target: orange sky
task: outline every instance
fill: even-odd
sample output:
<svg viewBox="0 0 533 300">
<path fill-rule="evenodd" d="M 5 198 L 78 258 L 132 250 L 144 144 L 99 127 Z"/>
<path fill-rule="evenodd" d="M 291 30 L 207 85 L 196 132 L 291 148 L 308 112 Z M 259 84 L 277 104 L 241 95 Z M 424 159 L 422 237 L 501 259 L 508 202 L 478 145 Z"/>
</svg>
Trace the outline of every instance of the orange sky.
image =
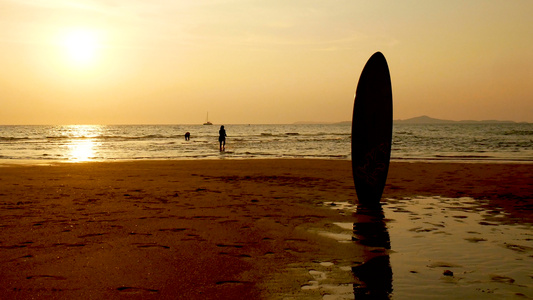
<svg viewBox="0 0 533 300">
<path fill-rule="evenodd" d="M 213 123 L 290 123 L 298 121 L 334 122 L 351 120 L 353 97 L 361 70 L 369 57 L 376 51 L 382 51 L 388 60 L 393 85 L 394 119 L 403 119 L 424 115 L 445 119 L 495 119 L 533 122 L 533 0 L 436 1 L 274 0 L 196 0 L 192 1 L 134 0 L 93 1 L 49 0 L 0 0 L 0 124 L 195 124 L 204 122 L 207 111 Z"/>
</svg>

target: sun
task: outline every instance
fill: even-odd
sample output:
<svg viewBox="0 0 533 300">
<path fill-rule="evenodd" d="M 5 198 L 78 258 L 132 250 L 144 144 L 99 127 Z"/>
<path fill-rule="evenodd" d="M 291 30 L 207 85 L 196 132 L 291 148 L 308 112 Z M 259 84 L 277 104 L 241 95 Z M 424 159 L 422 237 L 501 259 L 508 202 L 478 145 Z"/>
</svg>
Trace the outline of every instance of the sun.
<svg viewBox="0 0 533 300">
<path fill-rule="evenodd" d="M 88 64 L 92 63 L 96 59 L 97 53 L 99 46 L 99 42 L 96 33 L 92 31 L 84 29 L 74 29 L 65 33 L 63 39 L 63 45 L 66 53 L 69 58 L 74 62 L 78 64 Z"/>
</svg>

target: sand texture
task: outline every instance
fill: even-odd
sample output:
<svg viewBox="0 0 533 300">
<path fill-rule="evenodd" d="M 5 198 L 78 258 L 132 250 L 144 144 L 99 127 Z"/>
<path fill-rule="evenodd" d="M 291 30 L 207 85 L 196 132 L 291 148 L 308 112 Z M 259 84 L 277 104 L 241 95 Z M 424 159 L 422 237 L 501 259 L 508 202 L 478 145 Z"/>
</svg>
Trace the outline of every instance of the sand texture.
<svg viewBox="0 0 533 300">
<path fill-rule="evenodd" d="M 345 267 L 367 260 L 369 254 L 356 243 L 341 243 L 320 233 L 331 231 L 334 222 L 355 222 L 355 215 L 341 214 L 323 204 L 329 202 L 354 202 L 356 198 L 352 177 L 350 161 L 330 160 L 201 160 L 197 161 L 147 161 L 43 165 L 6 165 L 0 168 L 0 299 L 258 299 L 276 299 L 321 296 L 319 290 L 301 288 L 312 285 L 314 273 L 308 269 L 326 267 L 331 262 Z M 509 222 L 533 223 L 532 164 L 392 162 L 383 197 L 400 199 L 416 196 L 467 197 L 490 200 L 484 202 L 488 209 L 505 210 Z M 335 284 L 352 279 L 338 275 Z"/>
</svg>

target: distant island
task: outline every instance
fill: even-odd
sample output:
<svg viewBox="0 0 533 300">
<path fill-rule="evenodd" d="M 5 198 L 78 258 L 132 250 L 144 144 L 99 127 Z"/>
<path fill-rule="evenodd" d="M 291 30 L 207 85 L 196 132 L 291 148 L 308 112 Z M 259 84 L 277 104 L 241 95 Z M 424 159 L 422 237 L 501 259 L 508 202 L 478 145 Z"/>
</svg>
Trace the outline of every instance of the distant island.
<svg viewBox="0 0 533 300">
<path fill-rule="evenodd" d="M 425 116 L 421 116 L 403 120 L 394 120 L 394 123 L 403 124 L 444 124 L 455 123 L 468 124 L 491 123 L 517 123 L 513 121 L 488 120 L 462 120 L 458 121 L 438 119 L 429 117 L 424 115 Z"/>
<path fill-rule="evenodd" d="M 474 124 L 489 123 L 512 124 L 517 122 L 512 121 L 490 120 L 462 120 L 458 121 L 450 120 L 438 119 L 427 116 L 423 115 L 425 116 L 421 116 L 403 120 L 394 120 L 393 122 L 396 124 Z M 300 121 L 292 124 L 321 124 L 344 125 L 348 125 L 352 123 L 351 121 L 335 122 L 311 122 Z"/>
</svg>

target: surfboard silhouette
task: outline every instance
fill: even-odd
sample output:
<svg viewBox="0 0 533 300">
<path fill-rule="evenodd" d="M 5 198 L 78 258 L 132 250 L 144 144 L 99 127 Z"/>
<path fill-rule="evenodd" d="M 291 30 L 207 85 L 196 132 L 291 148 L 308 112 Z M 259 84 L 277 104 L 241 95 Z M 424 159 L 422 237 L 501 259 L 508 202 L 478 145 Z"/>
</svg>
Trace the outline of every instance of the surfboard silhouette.
<svg viewBox="0 0 533 300">
<path fill-rule="evenodd" d="M 379 206 L 386 182 L 389 167 L 392 138 L 392 88 L 388 64 L 382 52 L 376 52 L 368 60 L 362 72 L 357 86 L 353 112 L 351 149 L 352 155 L 352 171 L 359 204 L 365 206 Z"/>
</svg>

